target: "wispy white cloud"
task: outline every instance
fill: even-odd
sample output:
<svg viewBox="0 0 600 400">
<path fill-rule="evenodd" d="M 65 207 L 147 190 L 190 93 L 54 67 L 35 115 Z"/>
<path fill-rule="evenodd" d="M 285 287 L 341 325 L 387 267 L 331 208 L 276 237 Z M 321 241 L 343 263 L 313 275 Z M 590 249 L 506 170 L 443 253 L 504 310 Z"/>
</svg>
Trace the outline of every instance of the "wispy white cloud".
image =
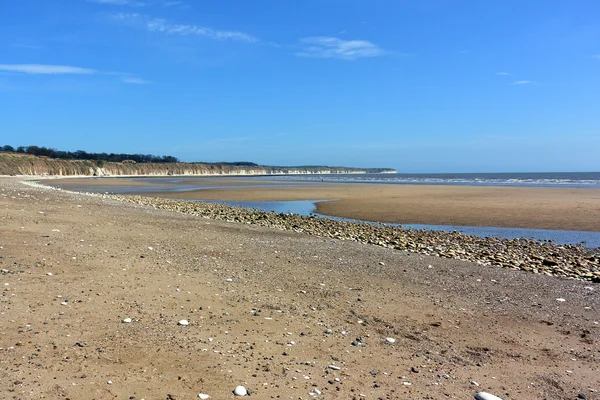
<svg viewBox="0 0 600 400">
<path fill-rule="evenodd" d="M 527 80 L 520 80 L 518 81 L 512 82 L 512 85 L 525 85 L 534 83 L 533 81 Z"/>
<path fill-rule="evenodd" d="M 237 31 L 220 30 L 193 24 L 181 24 L 173 23 L 161 18 L 151 18 L 141 14 L 135 13 L 119 13 L 112 16 L 114 19 L 137 26 L 140 26 L 151 32 L 155 32 L 164 34 L 186 36 L 198 36 L 216 40 L 230 40 L 251 43 L 258 43 L 259 39 L 249 34 L 243 32 Z"/>
<path fill-rule="evenodd" d="M 101 71 L 94 69 L 63 65 L 39 64 L 0 64 L 0 72 L 9 72 L 17 74 L 36 75 L 95 75 L 114 76 L 119 78 L 123 83 L 134 84 L 148 84 L 153 82 L 142 79 L 130 73 Z"/>
<path fill-rule="evenodd" d="M 121 79 L 123 83 L 133 84 L 137 84 L 141 85 L 153 83 L 150 81 L 135 77 L 125 77 Z"/>
<path fill-rule="evenodd" d="M 600 60 L 600 54 L 595 54 L 597 55 L 592 55 L 591 58 Z"/>
<path fill-rule="evenodd" d="M 384 50 L 375 44 L 365 40 L 345 40 L 334 37 L 310 37 L 299 40 L 303 50 L 296 53 L 296 56 L 318 58 L 335 58 L 347 60 L 352 60 L 360 58 L 381 56 L 387 54 Z"/>
<path fill-rule="evenodd" d="M 508 76 L 511 74 L 507 72 L 497 72 L 496 75 L 501 76 Z"/>
<path fill-rule="evenodd" d="M 0 71 L 14 72 L 34 75 L 41 74 L 69 74 L 88 75 L 97 73 L 97 70 L 72 66 L 58 65 L 36 64 L 0 64 Z"/>
</svg>

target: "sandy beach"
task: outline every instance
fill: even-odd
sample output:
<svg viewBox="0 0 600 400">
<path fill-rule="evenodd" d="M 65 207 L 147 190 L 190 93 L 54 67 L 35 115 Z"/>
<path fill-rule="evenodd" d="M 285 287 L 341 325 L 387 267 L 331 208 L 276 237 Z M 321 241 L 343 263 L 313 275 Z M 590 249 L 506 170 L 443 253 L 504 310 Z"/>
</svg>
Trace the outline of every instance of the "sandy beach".
<svg viewBox="0 0 600 400">
<path fill-rule="evenodd" d="M 0 262 L 2 285 L 0 332 L 0 398 L 21 399 L 53 398 L 88 399 L 191 399 L 204 392 L 214 399 L 234 398 L 231 392 L 238 384 L 247 387 L 254 398 L 322 399 L 468 399 L 482 389 L 507 399 L 574 399 L 580 394 L 594 400 L 600 389 L 598 356 L 600 285 L 400 251 L 349 241 L 333 240 L 246 224 L 213 220 L 120 201 L 25 186 L 13 178 L 0 178 Z M 182 318 L 190 322 L 188 326 L 177 325 Z"/>
<path fill-rule="evenodd" d="M 189 181 L 195 183 L 199 182 L 210 188 L 184 192 L 143 192 L 144 185 L 152 189 L 152 182 L 145 183 L 128 179 L 62 180 L 50 183 L 68 188 L 84 185 L 124 186 L 131 185 L 145 195 L 157 197 L 203 200 L 255 201 L 311 200 L 332 200 L 317 204 L 318 212 L 326 215 L 392 223 L 510 227 L 593 231 L 600 232 L 600 189 L 497 187 L 412 185 L 383 185 L 377 184 L 357 185 L 293 182 L 297 186 L 280 187 L 281 181 L 240 180 L 233 179 L 210 179 Z M 213 188 L 216 186 L 228 186 L 224 189 Z"/>
</svg>

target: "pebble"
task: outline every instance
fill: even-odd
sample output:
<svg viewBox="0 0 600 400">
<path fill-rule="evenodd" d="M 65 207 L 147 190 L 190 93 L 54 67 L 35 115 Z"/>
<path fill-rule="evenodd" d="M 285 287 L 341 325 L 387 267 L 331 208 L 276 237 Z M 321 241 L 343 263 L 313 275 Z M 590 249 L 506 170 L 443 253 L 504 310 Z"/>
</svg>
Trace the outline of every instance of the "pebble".
<svg viewBox="0 0 600 400">
<path fill-rule="evenodd" d="M 492 394 L 485 392 L 479 392 L 474 395 L 475 400 L 501 400 L 503 399 Z"/>
<path fill-rule="evenodd" d="M 184 319 L 180 320 L 178 322 L 179 327 L 180 326 L 188 326 L 189 324 L 188 320 Z"/>
<path fill-rule="evenodd" d="M 248 392 L 247 393 L 247 389 L 243 386 L 238 386 L 233 390 L 234 395 L 239 396 L 246 396 Z"/>
<path fill-rule="evenodd" d="M 207 394 L 201 393 L 197 395 L 199 396 L 198 397 L 201 399 L 207 399 L 211 397 Z"/>
</svg>

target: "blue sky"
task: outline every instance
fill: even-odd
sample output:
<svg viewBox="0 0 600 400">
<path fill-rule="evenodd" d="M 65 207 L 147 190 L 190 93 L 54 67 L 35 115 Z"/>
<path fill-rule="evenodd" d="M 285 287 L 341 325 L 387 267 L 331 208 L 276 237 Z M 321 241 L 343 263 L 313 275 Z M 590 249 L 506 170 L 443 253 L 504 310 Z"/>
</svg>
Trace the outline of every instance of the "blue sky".
<svg viewBox="0 0 600 400">
<path fill-rule="evenodd" d="M 334 0 L 201 0 L 4 0 L 0 2 L 0 145 L 40 145 L 59 149 L 173 155 L 185 161 L 229 161 L 246 160 L 269 165 L 328 165 L 391 167 L 406 172 L 600 171 L 600 3 L 596 0 L 474 0 L 470 1 Z"/>
</svg>

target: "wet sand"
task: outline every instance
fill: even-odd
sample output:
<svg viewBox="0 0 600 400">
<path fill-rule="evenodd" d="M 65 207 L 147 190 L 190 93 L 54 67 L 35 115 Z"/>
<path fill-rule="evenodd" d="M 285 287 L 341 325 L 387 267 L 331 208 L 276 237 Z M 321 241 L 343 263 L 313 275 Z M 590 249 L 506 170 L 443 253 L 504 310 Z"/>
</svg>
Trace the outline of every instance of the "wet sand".
<svg viewBox="0 0 600 400">
<path fill-rule="evenodd" d="M 328 199 L 333 201 L 317 203 L 318 212 L 327 215 L 374 221 L 408 224 L 487 226 L 590 231 L 600 231 L 600 189 L 528 188 L 453 186 L 399 185 L 371 185 L 352 185 L 225 189 L 210 189 L 176 193 L 146 193 L 150 196 L 186 199 L 244 201 L 270 201 Z"/>
<path fill-rule="evenodd" d="M 205 392 L 215 399 L 231 399 L 234 386 L 245 385 L 256 399 L 282 398 L 387 399 L 469 399 L 481 389 L 508 399 L 572 399 L 581 393 L 594 400 L 600 389 L 598 358 L 600 285 L 418 254 L 347 241 L 326 239 L 289 231 L 208 219 L 125 202 L 24 186 L 15 179 L 0 178 L 0 277 L 2 284 L 0 332 L 0 398 L 143 399 L 192 399 Z M 187 328 L 176 324 L 181 318 L 189 321 Z"/>
</svg>

